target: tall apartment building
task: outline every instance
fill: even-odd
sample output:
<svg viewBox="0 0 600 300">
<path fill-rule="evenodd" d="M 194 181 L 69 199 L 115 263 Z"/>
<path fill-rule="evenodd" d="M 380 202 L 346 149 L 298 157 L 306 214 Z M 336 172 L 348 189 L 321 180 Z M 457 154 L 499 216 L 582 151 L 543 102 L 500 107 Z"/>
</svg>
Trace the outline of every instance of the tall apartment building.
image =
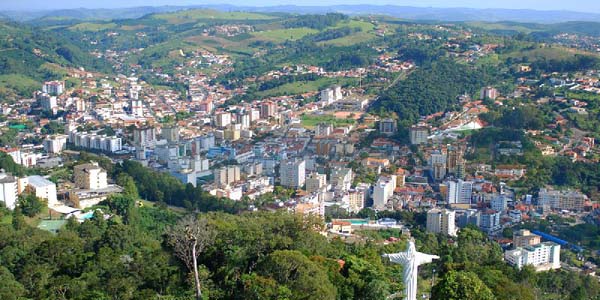
<svg viewBox="0 0 600 300">
<path fill-rule="evenodd" d="M 351 187 L 354 178 L 353 169 L 349 168 L 336 167 L 332 169 L 330 179 L 332 186 L 338 190 L 344 191 L 348 191 Z"/>
<path fill-rule="evenodd" d="M 558 269 L 561 267 L 560 262 L 560 245 L 550 242 L 544 242 L 536 245 L 519 248 L 505 252 L 504 257 L 507 263 L 520 269 L 526 265 L 531 265 L 538 271 L 544 271 L 554 269 Z"/>
<path fill-rule="evenodd" d="M 381 208 L 387 205 L 389 199 L 393 196 L 394 190 L 396 186 L 396 177 L 397 176 L 393 175 L 389 177 L 381 176 L 378 180 L 374 187 L 373 192 L 373 207 L 377 208 Z"/>
<path fill-rule="evenodd" d="M 541 237 L 538 235 L 532 233 L 528 230 L 524 229 L 522 229 L 513 233 L 513 246 L 515 249 L 520 248 L 537 245 L 537 244 L 541 243 Z"/>
<path fill-rule="evenodd" d="M 17 178 L 8 173 L 6 173 L 2 170 L 0 170 L 0 202 L 3 202 L 4 206 L 12 211 L 16 206 L 18 198 L 18 182 Z"/>
<path fill-rule="evenodd" d="M 66 149 L 67 140 L 67 136 L 65 135 L 53 135 L 55 136 L 50 136 L 48 137 L 43 141 L 43 145 L 44 149 L 47 153 L 54 154 L 58 154 L 62 152 L 62 151 Z"/>
<path fill-rule="evenodd" d="M 385 134 L 389 134 L 387 135 L 394 134 L 397 130 L 397 124 L 396 120 L 388 118 L 381 120 L 379 124 L 379 129 L 380 133 Z"/>
<path fill-rule="evenodd" d="M 280 167 L 280 182 L 282 186 L 290 188 L 301 188 L 305 183 L 306 176 L 305 172 L 306 162 L 302 159 L 297 159 L 295 160 L 285 160 L 281 162 Z"/>
<path fill-rule="evenodd" d="M 589 198 L 584 194 L 576 191 L 569 190 L 565 191 L 549 190 L 544 188 L 539 190 L 538 206 L 549 206 L 550 208 L 563 210 L 578 211 L 583 211 L 585 203 Z"/>
<path fill-rule="evenodd" d="M 43 92 L 48 94 L 55 95 L 57 96 L 62 94 L 64 91 L 65 85 L 64 87 L 64 82 L 60 81 L 48 81 L 43 84 L 42 89 Z"/>
<path fill-rule="evenodd" d="M 74 166 L 74 177 L 76 186 L 82 189 L 96 190 L 105 188 L 108 186 L 107 179 L 107 172 L 102 168 L 95 162 L 91 163 Z"/>
<path fill-rule="evenodd" d="M 412 145 L 426 144 L 428 139 L 429 132 L 429 128 L 422 126 L 414 126 L 409 129 L 410 139 L 410 141 Z"/>
<path fill-rule="evenodd" d="M 479 221 L 479 226 L 481 230 L 489 234 L 496 232 L 502 228 L 500 222 L 500 212 L 493 210 L 489 209 L 484 211 L 480 212 Z"/>
<path fill-rule="evenodd" d="M 161 129 L 161 134 L 163 138 L 167 140 L 167 142 L 172 143 L 177 143 L 179 140 L 179 127 L 176 125 L 172 125 L 170 126 L 166 126 Z"/>
<path fill-rule="evenodd" d="M 353 213 L 357 213 L 361 211 L 365 206 L 366 195 L 366 191 L 358 188 L 354 190 L 351 190 L 348 192 L 349 212 Z"/>
<path fill-rule="evenodd" d="M 427 220 L 426 227 L 428 232 L 446 234 L 444 235 L 456 236 L 455 212 L 451 210 L 441 209 L 433 209 L 427 212 Z"/>
<path fill-rule="evenodd" d="M 230 125 L 232 121 L 231 114 L 232 113 L 226 112 L 220 112 L 215 115 L 215 123 L 217 127 L 224 128 Z"/>
<path fill-rule="evenodd" d="M 450 181 L 447 183 L 448 189 L 447 200 L 448 204 L 460 204 L 469 205 L 471 202 L 472 191 L 473 187 L 473 183 L 469 181 L 464 181 L 460 179 L 456 181 Z"/>
<path fill-rule="evenodd" d="M 19 193 L 29 190 L 39 198 L 47 200 L 48 207 L 54 206 L 58 204 L 56 184 L 38 175 L 18 179 L 18 185 Z"/>
<path fill-rule="evenodd" d="M 260 118 L 263 119 L 267 119 L 276 115 L 277 111 L 277 105 L 275 102 L 267 101 L 260 104 Z"/>
<path fill-rule="evenodd" d="M 135 98 L 130 100 L 130 111 L 132 116 L 139 117 L 144 117 L 143 107 L 143 103 L 142 100 L 139 100 Z"/>
<path fill-rule="evenodd" d="M 144 127 L 142 128 L 136 128 L 133 130 L 134 144 L 139 147 L 150 147 L 155 145 L 157 139 L 156 138 L 156 129 L 153 127 Z"/>
<path fill-rule="evenodd" d="M 327 185 L 326 175 L 325 174 L 321 174 L 314 172 L 316 173 L 311 173 L 306 179 L 306 191 L 310 193 L 317 192 L 318 192 L 324 189 Z"/>
<path fill-rule="evenodd" d="M 497 89 L 487 86 L 489 87 L 486 87 L 481 90 L 480 97 L 482 99 L 489 99 L 494 100 L 498 97 L 498 93 Z"/>
<path fill-rule="evenodd" d="M 490 202 L 490 208 L 501 213 L 506 211 L 508 207 L 508 203 L 510 199 L 510 198 L 504 195 L 498 195 L 494 197 L 493 197 Z"/>
<path fill-rule="evenodd" d="M 232 166 L 227 166 L 217 169 L 213 171 L 215 183 L 221 187 L 225 186 L 230 185 L 241 180 L 241 171 L 239 166 L 235 165 L 230 165 Z"/>
</svg>

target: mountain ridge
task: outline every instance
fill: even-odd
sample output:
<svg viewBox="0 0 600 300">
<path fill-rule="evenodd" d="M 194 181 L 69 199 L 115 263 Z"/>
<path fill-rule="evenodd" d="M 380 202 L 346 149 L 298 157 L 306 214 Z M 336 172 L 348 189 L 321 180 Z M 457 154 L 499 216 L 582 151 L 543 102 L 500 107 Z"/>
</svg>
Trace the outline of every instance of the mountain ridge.
<svg viewBox="0 0 600 300">
<path fill-rule="evenodd" d="M 241 11 L 271 13 L 279 12 L 284 13 L 309 14 L 321 14 L 331 12 L 337 12 L 352 15 L 383 15 L 412 20 L 427 20 L 455 22 L 460 21 L 482 21 L 495 22 L 504 21 L 546 23 L 559 23 L 571 21 L 600 21 L 600 13 L 593 13 L 569 11 L 518 9 L 493 9 L 421 7 L 389 5 L 371 5 L 367 4 L 357 5 L 307 6 L 288 5 L 268 6 L 241 6 L 225 4 L 213 5 L 169 6 L 145 6 L 126 8 L 104 9 L 88 9 L 84 8 L 51 10 L 12 11 L 0 11 L 1 14 L 13 20 L 24 22 L 33 22 L 38 19 L 51 18 L 70 18 L 83 20 L 136 19 L 152 13 L 166 13 L 189 9 L 205 8 L 226 11 Z"/>
</svg>

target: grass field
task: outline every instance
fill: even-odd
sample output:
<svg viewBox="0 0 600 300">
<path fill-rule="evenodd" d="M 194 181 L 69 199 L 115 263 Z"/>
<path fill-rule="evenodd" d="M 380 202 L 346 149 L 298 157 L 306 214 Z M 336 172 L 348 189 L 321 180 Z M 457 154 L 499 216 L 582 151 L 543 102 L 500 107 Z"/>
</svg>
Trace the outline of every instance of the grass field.
<svg viewBox="0 0 600 300">
<path fill-rule="evenodd" d="M 164 20 L 171 24 L 180 24 L 193 22 L 204 19 L 213 20 L 266 20 L 275 19 L 275 17 L 262 14 L 242 12 L 222 12 L 211 10 L 187 10 L 179 12 L 166 14 L 157 14 L 152 17 L 156 19 Z"/>
<path fill-rule="evenodd" d="M 321 78 L 315 81 L 302 81 L 285 84 L 278 87 L 260 92 L 257 93 L 258 96 L 264 97 L 268 97 L 286 95 L 294 95 L 321 90 L 333 85 L 338 84 L 342 85 L 354 80 L 356 79 L 340 78 Z"/>
<path fill-rule="evenodd" d="M 320 31 L 314 29 L 308 28 L 290 28 L 288 29 L 280 29 L 263 31 L 255 32 L 252 35 L 261 40 L 266 40 L 271 41 L 277 43 L 285 42 L 287 40 L 292 40 L 292 41 L 300 39 L 307 35 L 317 33 Z"/>
<path fill-rule="evenodd" d="M 526 57 L 530 61 L 534 61 L 542 59 L 551 60 L 562 60 L 570 58 L 577 54 L 596 55 L 596 54 L 579 50 L 555 46 L 551 48 L 550 47 L 538 48 L 530 50 L 513 52 L 506 55 L 507 57 L 520 58 Z"/>
<path fill-rule="evenodd" d="M 80 31 L 97 32 L 105 30 L 112 29 L 117 27 L 117 24 L 113 23 L 97 23 L 83 22 L 85 23 L 80 23 L 69 27 L 69 30 L 74 31 Z"/>
<path fill-rule="evenodd" d="M 319 44 L 325 45 L 348 46 L 368 41 L 373 39 L 377 37 L 374 32 L 375 27 L 372 23 L 358 20 L 348 20 L 350 21 L 341 22 L 332 28 L 350 27 L 351 28 L 360 28 L 361 30 L 357 32 L 347 36 L 322 42 Z"/>
<path fill-rule="evenodd" d="M 306 115 L 302 115 L 301 120 L 303 126 L 308 128 L 312 128 L 316 127 L 320 123 L 327 123 L 331 124 L 335 127 L 343 126 L 356 123 L 355 119 L 341 119 L 334 117 L 336 116 L 326 114 L 322 115 L 318 115 L 314 114 L 308 115 L 304 114 Z"/>
</svg>

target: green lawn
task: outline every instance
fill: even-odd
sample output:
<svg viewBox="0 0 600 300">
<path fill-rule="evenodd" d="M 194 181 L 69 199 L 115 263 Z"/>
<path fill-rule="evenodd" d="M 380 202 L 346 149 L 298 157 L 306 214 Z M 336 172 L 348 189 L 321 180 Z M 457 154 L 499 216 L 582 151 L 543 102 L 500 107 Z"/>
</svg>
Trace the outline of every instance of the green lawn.
<svg viewBox="0 0 600 300">
<path fill-rule="evenodd" d="M 112 29 L 117 27 L 117 24 L 113 23 L 99 23 L 83 22 L 85 23 L 80 23 L 69 27 L 69 30 L 74 31 L 80 31 L 97 32 L 105 30 Z"/>
<path fill-rule="evenodd" d="M 345 27 L 356 28 L 360 28 L 361 30 L 357 32 L 347 36 L 336 39 L 325 41 L 320 44 L 324 45 L 347 46 L 365 42 L 373 39 L 377 37 L 374 32 L 375 27 L 372 23 L 358 20 L 348 20 L 350 21 L 341 22 L 331 28 L 340 28 Z"/>
<path fill-rule="evenodd" d="M 353 119 L 339 119 L 332 115 L 317 115 L 313 114 L 309 115 L 304 114 L 306 115 L 302 115 L 301 120 L 303 126 L 309 128 L 313 128 L 320 123 L 330 123 L 335 127 L 342 126 L 350 124 L 354 124 L 356 121 Z"/>
<path fill-rule="evenodd" d="M 152 17 L 156 19 L 165 20 L 171 24 L 180 24 L 193 22 L 204 19 L 211 20 L 269 20 L 274 19 L 277 17 L 257 13 L 239 12 L 222 12 L 211 10 L 194 9 L 196 10 L 187 10 L 174 13 L 162 14 L 157 14 Z"/>
<path fill-rule="evenodd" d="M 520 58 L 526 57 L 530 62 L 542 59 L 549 60 L 564 60 L 573 57 L 577 54 L 598 55 L 593 53 L 574 49 L 553 46 L 552 48 L 548 47 L 541 48 L 537 48 L 530 50 L 522 51 L 518 51 L 507 54 L 506 57 L 502 57 L 503 60 L 507 57 Z"/>
<path fill-rule="evenodd" d="M 252 35 L 261 40 L 266 40 L 271 41 L 276 43 L 280 43 L 289 40 L 297 40 L 302 38 L 307 35 L 312 34 L 318 33 L 320 31 L 310 28 L 303 27 L 299 28 L 279 29 L 254 32 Z"/>
<path fill-rule="evenodd" d="M 285 95 L 296 95 L 314 91 L 318 91 L 326 88 L 333 85 L 338 84 L 342 85 L 358 79 L 344 78 L 321 78 L 315 81 L 302 81 L 285 84 L 275 88 L 263 91 L 257 93 L 257 96 L 264 97 L 269 97 Z"/>
</svg>

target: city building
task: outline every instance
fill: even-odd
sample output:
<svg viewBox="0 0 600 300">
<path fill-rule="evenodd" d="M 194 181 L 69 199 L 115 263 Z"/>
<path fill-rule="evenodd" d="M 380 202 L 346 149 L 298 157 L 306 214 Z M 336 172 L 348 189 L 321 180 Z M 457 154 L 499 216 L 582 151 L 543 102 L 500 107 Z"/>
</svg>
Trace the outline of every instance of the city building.
<svg viewBox="0 0 600 300">
<path fill-rule="evenodd" d="M 351 187 L 354 178 L 354 174 L 351 168 L 335 167 L 331 170 L 330 181 L 333 187 L 338 190 L 344 191 L 348 191 Z"/>
<path fill-rule="evenodd" d="M 95 162 L 84 164 L 75 166 L 73 170 L 74 175 L 74 179 L 76 186 L 82 189 L 92 190 L 103 189 L 108 186 L 107 177 L 107 172 L 102 168 Z"/>
<path fill-rule="evenodd" d="M 261 103 L 260 108 L 260 118 L 263 119 L 268 119 L 275 116 L 277 112 L 277 104 L 274 102 L 269 101 Z"/>
<path fill-rule="evenodd" d="M 550 242 L 545 242 L 530 246 L 527 246 L 513 250 L 505 251 L 504 257 L 507 263 L 520 269 L 526 265 L 531 265 L 538 271 L 545 271 L 554 269 L 558 269 L 561 267 L 560 262 L 560 245 Z"/>
<path fill-rule="evenodd" d="M 498 97 L 498 93 L 497 89 L 488 86 L 482 89 L 480 94 L 480 98 L 484 100 L 487 99 L 494 100 Z"/>
<path fill-rule="evenodd" d="M 360 189 L 358 186 L 357 188 L 348 192 L 348 208 L 349 212 L 353 213 L 357 213 L 361 211 L 365 206 L 366 194 L 366 190 L 364 189 Z"/>
<path fill-rule="evenodd" d="M 223 187 L 230 185 L 241 180 L 241 173 L 239 165 L 231 165 L 215 169 L 213 172 L 215 182 L 218 186 Z"/>
<path fill-rule="evenodd" d="M 232 121 L 231 114 L 228 112 L 220 112 L 215 115 L 215 125 L 220 128 L 224 128 L 230 125 Z"/>
<path fill-rule="evenodd" d="M 62 94 L 64 91 L 65 86 L 64 82 L 60 81 L 48 81 L 43 84 L 42 89 L 43 92 L 48 94 L 57 96 Z"/>
<path fill-rule="evenodd" d="M 427 219 L 426 228 L 428 232 L 446 234 L 444 235 L 456 236 L 455 216 L 455 212 L 451 210 L 443 209 L 433 209 L 427 212 Z"/>
<path fill-rule="evenodd" d="M 285 187 L 292 188 L 300 188 L 304 186 L 306 177 L 305 170 L 306 164 L 305 160 L 301 159 L 297 159 L 293 160 L 285 160 L 281 162 L 280 167 L 280 184 Z"/>
<path fill-rule="evenodd" d="M 380 133 L 389 135 L 394 134 L 397 130 L 397 124 L 396 120 L 388 118 L 381 120 L 379 124 L 379 129 Z"/>
<path fill-rule="evenodd" d="M 39 99 L 41 108 L 45 111 L 52 112 L 58 105 L 56 96 L 51 96 L 47 94 L 43 94 Z"/>
<path fill-rule="evenodd" d="M 310 193 L 322 191 L 327 185 L 326 175 L 313 172 L 306 179 L 306 191 Z"/>
<path fill-rule="evenodd" d="M 8 173 L 5 173 L 4 170 L 0 170 L 0 200 L 7 209 L 13 210 L 16 206 L 18 199 L 18 182 L 17 178 Z"/>
<path fill-rule="evenodd" d="M 53 135 L 55 136 L 50 136 L 46 138 L 43 142 L 43 145 L 44 149 L 47 153 L 54 154 L 59 154 L 64 150 L 66 149 L 67 139 L 68 137 L 65 135 Z"/>
<path fill-rule="evenodd" d="M 451 181 L 447 182 L 448 191 L 447 198 L 447 202 L 451 205 L 455 204 L 467 206 L 471 204 L 471 199 L 473 187 L 473 183 L 469 181 L 464 181 L 460 179 L 456 181 Z"/>
<path fill-rule="evenodd" d="M 161 134 L 163 138 L 167 140 L 168 143 L 175 143 L 179 142 L 179 127 L 175 125 L 170 125 L 172 126 L 166 126 L 161 129 Z"/>
<path fill-rule="evenodd" d="M 36 197 L 47 200 L 48 207 L 52 207 L 58 205 L 56 184 L 38 175 L 30 176 L 29 177 L 21 178 L 18 181 L 19 194 L 25 192 L 29 192 L 33 193 Z"/>
<path fill-rule="evenodd" d="M 131 99 L 130 102 L 130 108 L 131 114 L 132 116 L 141 118 L 144 117 L 143 107 L 143 103 L 142 100 L 135 99 Z"/>
<path fill-rule="evenodd" d="M 396 177 L 393 175 L 388 177 L 384 176 L 379 177 L 379 178 L 373 189 L 373 207 L 378 208 L 382 208 L 386 206 L 391 196 L 393 196 L 394 190 L 396 186 Z"/>
<path fill-rule="evenodd" d="M 563 191 L 554 190 L 550 190 L 543 188 L 539 192 L 538 205 L 544 207 L 542 206 L 547 206 L 553 209 L 565 210 L 574 211 L 583 211 L 585 203 L 589 198 L 584 194 L 576 191 L 569 190 Z"/>
<path fill-rule="evenodd" d="M 505 195 L 498 195 L 494 197 L 493 197 L 490 202 L 490 207 L 491 209 L 502 213 L 506 211 L 508 207 L 508 203 L 511 199 Z"/>
<path fill-rule="evenodd" d="M 541 243 L 541 237 L 538 235 L 531 233 L 529 230 L 523 229 L 513 232 L 513 246 L 515 249 L 529 246 L 533 246 L 538 244 Z"/>
<path fill-rule="evenodd" d="M 426 144 L 428 140 L 429 130 L 429 128 L 422 126 L 412 126 L 409 130 L 411 144 L 414 145 Z"/>
<path fill-rule="evenodd" d="M 133 133 L 134 140 L 134 144 L 138 147 L 153 147 L 156 143 L 157 140 L 156 135 L 156 129 L 153 127 L 145 127 L 141 128 L 134 128 Z"/>
<path fill-rule="evenodd" d="M 500 212 L 494 210 L 488 209 L 480 213 L 479 220 L 479 226 L 481 230 L 489 234 L 492 234 L 498 231 L 502 228 L 500 222 L 500 216 L 501 216 Z"/>
</svg>

